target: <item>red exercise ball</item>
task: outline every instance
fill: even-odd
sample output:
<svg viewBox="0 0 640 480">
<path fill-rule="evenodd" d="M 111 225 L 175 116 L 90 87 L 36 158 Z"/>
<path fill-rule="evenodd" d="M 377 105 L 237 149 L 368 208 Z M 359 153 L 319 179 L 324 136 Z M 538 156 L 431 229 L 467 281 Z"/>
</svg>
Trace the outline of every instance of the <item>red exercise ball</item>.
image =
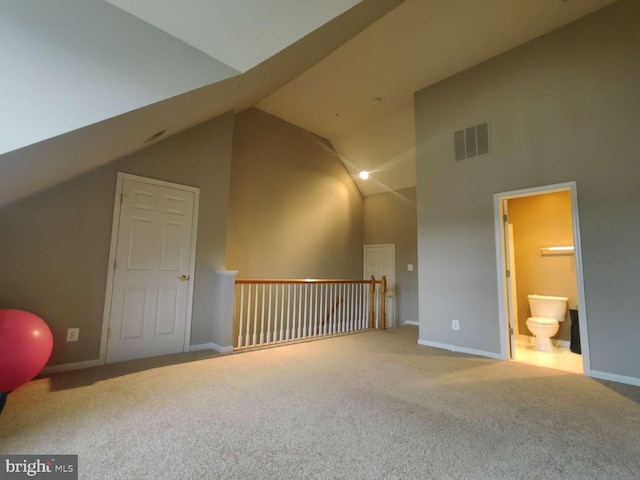
<svg viewBox="0 0 640 480">
<path fill-rule="evenodd" d="M 35 377 L 47 363 L 51 355 L 53 344 L 53 336 L 47 324 L 37 316 L 27 311 L 7 309 L 8 310 L 0 310 L 0 392 L 10 392 Z"/>
</svg>

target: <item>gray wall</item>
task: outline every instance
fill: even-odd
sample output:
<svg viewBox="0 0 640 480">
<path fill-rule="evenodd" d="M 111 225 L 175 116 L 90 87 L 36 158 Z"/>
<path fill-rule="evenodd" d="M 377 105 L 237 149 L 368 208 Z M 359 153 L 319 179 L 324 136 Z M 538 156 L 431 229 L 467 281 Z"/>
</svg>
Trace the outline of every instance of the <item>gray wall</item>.
<svg viewBox="0 0 640 480">
<path fill-rule="evenodd" d="M 640 244 L 640 164 L 636 139 L 640 137 L 640 28 L 640 1 L 624 0 L 416 94 L 417 176 L 420 339 L 496 353 L 500 353 L 493 201 L 493 193 L 573 180 L 577 181 L 592 370 L 640 378 L 640 356 L 636 354 L 640 339 L 640 256 L 637 249 Z M 492 130 L 492 154 L 455 163 L 453 131 L 488 120 Z M 451 319 L 460 319 L 460 332 L 451 331 Z"/>
<path fill-rule="evenodd" d="M 364 241 L 365 245 L 394 243 L 396 254 L 396 303 L 397 325 L 409 321 L 418 322 L 417 245 L 416 188 L 412 187 L 392 192 L 364 197 Z M 415 269 L 411 272 L 407 270 L 407 264 L 413 264 Z"/>
<path fill-rule="evenodd" d="M 234 132 L 229 225 L 227 239 L 227 268 L 239 271 L 238 278 L 362 278 L 362 197 L 340 160 L 328 142 L 298 127 L 257 109 L 250 109 L 236 116 Z"/>
<path fill-rule="evenodd" d="M 117 171 L 200 187 L 200 195 L 192 334 L 192 345 L 211 342 L 211 300 L 215 269 L 224 268 L 233 121 L 233 114 L 228 114 L 191 129 L 88 173 L 0 210 L 0 223 L 2 230 L 0 237 L 0 308 L 17 308 L 32 311 L 47 321 L 54 333 L 54 349 L 49 365 L 97 359 L 99 352 Z M 68 327 L 80 327 L 80 338 L 78 343 L 65 343 L 66 331 Z"/>
</svg>

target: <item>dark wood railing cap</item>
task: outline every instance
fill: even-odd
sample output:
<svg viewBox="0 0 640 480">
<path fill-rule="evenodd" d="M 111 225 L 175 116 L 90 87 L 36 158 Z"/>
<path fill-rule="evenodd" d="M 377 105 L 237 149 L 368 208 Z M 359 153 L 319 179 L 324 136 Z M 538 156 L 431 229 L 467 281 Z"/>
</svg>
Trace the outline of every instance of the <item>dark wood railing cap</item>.
<svg viewBox="0 0 640 480">
<path fill-rule="evenodd" d="M 236 279 L 235 284 L 368 284 L 372 283 L 372 280 L 356 280 L 334 279 Z M 374 283 L 381 284 L 383 280 L 373 280 Z"/>
</svg>

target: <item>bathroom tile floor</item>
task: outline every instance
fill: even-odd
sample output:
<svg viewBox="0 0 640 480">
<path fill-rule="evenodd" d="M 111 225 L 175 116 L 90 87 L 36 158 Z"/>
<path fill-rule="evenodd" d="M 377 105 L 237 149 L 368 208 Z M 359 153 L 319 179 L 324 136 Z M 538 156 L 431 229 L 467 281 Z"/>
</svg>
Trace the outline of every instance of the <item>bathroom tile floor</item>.
<svg viewBox="0 0 640 480">
<path fill-rule="evenodd" d="M 532 345 L 524 341 L 516 341 L 516 353 L 513 361 L 540 366 L 548 368 L 552 368 L 578 374 L 583 374 L 583 369 L 582 356 L 571 352 L 568 348 L 554 347 L 554 352 L 543 352 L 535 351 Z"/>
</svg>

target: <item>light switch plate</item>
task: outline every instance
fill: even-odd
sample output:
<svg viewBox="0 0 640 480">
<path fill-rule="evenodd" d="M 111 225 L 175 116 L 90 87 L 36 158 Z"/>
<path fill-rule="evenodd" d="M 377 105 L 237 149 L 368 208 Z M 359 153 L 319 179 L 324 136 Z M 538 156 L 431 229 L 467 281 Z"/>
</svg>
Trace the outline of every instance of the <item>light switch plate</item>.
<svg viewBox="0 0 640 480">
<path fill-rule="evenodd" d="M 413 271 L 414 269 L 414 265 L 412 264 L 408 264 L 407 267 L 407 271 Z"/>
</svg>

